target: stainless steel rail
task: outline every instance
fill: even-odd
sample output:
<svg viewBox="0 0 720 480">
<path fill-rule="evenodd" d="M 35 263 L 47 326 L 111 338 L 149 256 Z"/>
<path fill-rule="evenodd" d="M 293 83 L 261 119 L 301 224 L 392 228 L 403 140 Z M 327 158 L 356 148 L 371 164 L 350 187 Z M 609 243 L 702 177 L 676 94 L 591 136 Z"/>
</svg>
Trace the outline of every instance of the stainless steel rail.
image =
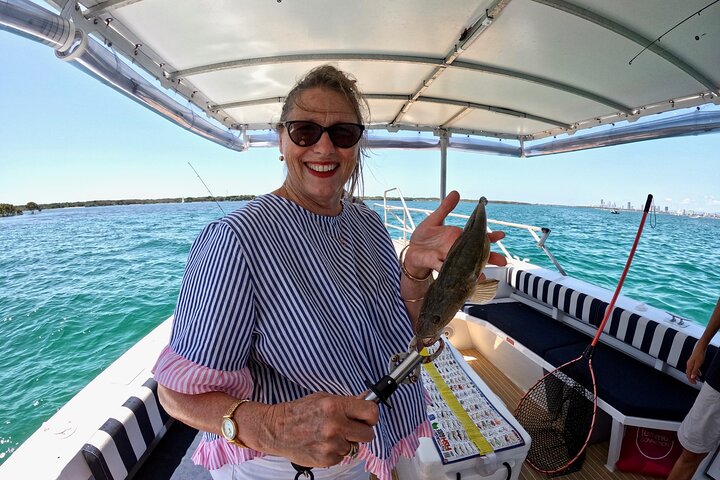
<svg viewBox="0 0 720 480">
<path fill-rule="evenodd" d="M 419 213 L 429 216 L 433 210 L 414 208 L 409 208 L 399 188 L 393 188 L 384 191 L 382 204 L 378 203 L 372 204 L 376 207 L 382 209 L 384 222 L 386 229 L 401 231 L 403 242 L 408 242 L 410 237 L 416 226 L 412 213 Z M 566 275 L 565 271 L 547 247 L 546 242 L 551 232 L 549 228 L 488 219 L 488 232 L 492 232 L 490 225 L 526 230 L 534 239 L 537 247 L 542 250 L 561 274 Z M 501 241 L 497 241 L 496 245 L 508 259 L 514 258 Z M 389 204 L 389 195 L 392 191 L 396 193 L 401 206 Z M 467 220 L 470 216 L 459 214 L 451 213 L 447 216 Z M 542 237 L 537 234 L 542 233 Z"/>
</svg>

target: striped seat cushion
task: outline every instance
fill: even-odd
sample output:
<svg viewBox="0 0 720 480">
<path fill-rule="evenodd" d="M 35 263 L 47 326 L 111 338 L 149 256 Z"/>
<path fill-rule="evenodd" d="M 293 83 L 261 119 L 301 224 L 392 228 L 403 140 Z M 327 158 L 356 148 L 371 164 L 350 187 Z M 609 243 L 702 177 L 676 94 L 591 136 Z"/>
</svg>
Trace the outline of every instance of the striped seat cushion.
<svg viewBox="0 0 720 480">
<path fill-rule="evenodd" d="M 99 429 L 82 448 L 82 453 L 95 480 L 114 480 L 125 479 L 138 464 L 158 436 L 163 433 L 171 419 L 159 403 L 157 395 L 157 383 L 153 378 L 149 378 L 138 391 L 125 402 Z"/>
<path fill-rule="evenodd" d="M 655 358 L 681 371 L 685 371 L 687 361 L 698 339 L 659 322 L 615 306 L 603 332 Z M 608 303 L 525 270 L 508 268 L 507 282 L 517 290 L 531 297 L 555 308 L 587 324 L 598 327 L 602 321 Z M 717 348 L 710 344 L 706 358 L 712 358 Z M 703 370 L 709 366 L 708 360 Z"/>
</svg>

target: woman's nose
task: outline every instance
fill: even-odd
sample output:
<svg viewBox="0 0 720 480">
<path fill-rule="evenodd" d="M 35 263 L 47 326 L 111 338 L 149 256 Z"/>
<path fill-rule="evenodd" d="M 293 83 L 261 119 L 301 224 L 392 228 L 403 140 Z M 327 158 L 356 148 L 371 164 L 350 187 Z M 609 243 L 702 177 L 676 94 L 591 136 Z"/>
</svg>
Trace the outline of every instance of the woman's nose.
<svg viewBox="0 0 720 480">
<path fill-rule="evenodd" d="M 315 144 L 316 150 L 321 151 L 327 153 L 332 153 L 335 151 L 335 147 L 331 140 L 328 132 L 324 131 L 321 136 L 317 143 Z"/>
</svg>

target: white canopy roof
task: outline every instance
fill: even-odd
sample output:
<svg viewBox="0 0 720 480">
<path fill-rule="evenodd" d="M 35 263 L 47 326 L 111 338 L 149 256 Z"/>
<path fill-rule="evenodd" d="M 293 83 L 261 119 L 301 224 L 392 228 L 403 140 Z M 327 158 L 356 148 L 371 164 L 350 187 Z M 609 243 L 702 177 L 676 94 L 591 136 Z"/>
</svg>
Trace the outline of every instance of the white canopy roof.
<svg viewBox="0 0 720 480">
<path fill-rule="evenodd" d="M 330 63 L 354 75 L 370 101 L 370 128 L 419 131 L 426 130 L 516 140 L 520 148 L 527 142 L 645 116 L 719 101 L 720 87 L 720 3 L 713 0 L 472 0 L 242 0 L 187 1 L 183 0 L 82 0 L 73 17 L 74 23 L 100 39 L 229 128 L 242 131 L 268 130 L 279 119 L 282 98 L 302 74 L 318 64 Z M 62 10 L 67 0 L 54 0 L 52 4 Z"/>
</svg>

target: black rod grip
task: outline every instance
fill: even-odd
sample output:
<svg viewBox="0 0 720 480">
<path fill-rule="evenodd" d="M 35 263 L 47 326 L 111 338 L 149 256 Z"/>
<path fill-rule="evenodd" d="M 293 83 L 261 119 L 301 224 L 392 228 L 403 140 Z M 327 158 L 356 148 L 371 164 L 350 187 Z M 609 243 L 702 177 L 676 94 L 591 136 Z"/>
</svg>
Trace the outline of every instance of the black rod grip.
<svg viewBox="0 0 720 480">
<path fill-rule="evenodd" d="M 368 380 L 365 381 L 366 385 L 377 397 L 376 402 L 380 402 L 390 408 L 390 406 L 387 400 L 397 389 L 398 385 L 394 378 L 389 375 L 384 375 L 377 383 L 373 384 Z"/>
<path fill-rule="evenodd" d="M 644 212 L 649 212 L 650 207 L 652 203 L 653 197 L 653 195 L 652 194 L 648 194 L 648 195 L 644 209 Z"/>
</svg>

